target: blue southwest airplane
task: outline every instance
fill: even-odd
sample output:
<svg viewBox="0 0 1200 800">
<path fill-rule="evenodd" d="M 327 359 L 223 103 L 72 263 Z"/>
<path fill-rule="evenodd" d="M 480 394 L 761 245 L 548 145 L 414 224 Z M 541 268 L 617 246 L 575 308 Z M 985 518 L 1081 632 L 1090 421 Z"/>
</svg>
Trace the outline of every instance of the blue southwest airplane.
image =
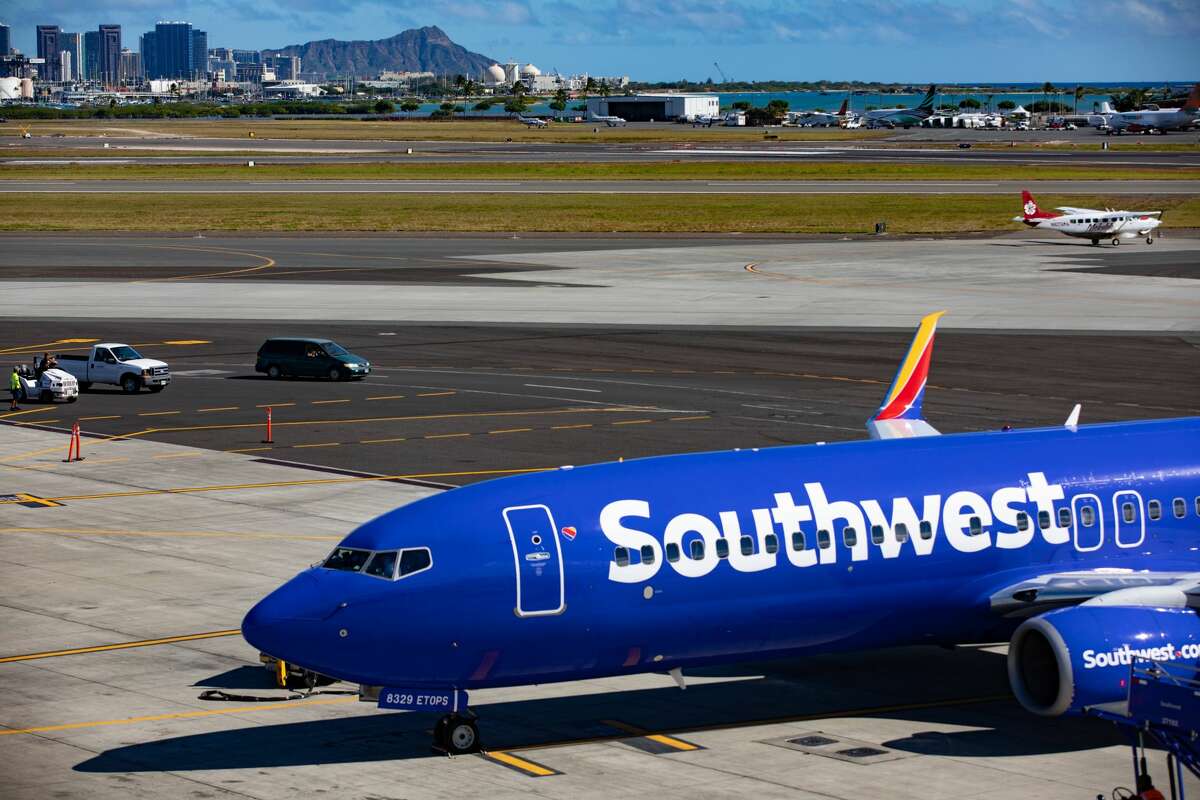
<svg viewBox="0 0 1200 800">
<path fill-rule="evenodd" d="M 1030 711 L 1051 717 L 1123 698 L 1135 657 L 1200 667 L 1200 418 L 1080 426 L 1078 405 L 1062 427 L 941 435 L 921 417 L 938 313 L 924 318 L 883 404 L 867 425 L 874 440 L 664 456 L 517 476 L 458 488 L 396 509 L 354 530 L 322 563 L 305 570 L 254 606 L 241 625 L 245 640 L 265 654 L 317 675 L 354 682 L 381 707 L 441 712 L 435 745 L 455 754 L 478 749 L 479 735 L 466 690 L 663 671 L 685 686 L 683 670 L 722 663 L 901 645 L 1011 641 L 1007 669 L 1016 698 Z"/>
</svg>

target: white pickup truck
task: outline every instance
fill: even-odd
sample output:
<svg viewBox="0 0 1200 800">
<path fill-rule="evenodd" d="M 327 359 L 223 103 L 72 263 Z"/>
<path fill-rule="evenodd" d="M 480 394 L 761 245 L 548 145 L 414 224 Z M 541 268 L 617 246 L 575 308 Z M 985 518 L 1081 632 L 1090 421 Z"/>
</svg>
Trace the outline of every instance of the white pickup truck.
<svg viewBox="0 0 1200 800">
<path fill-rule="evenodd" d="M 93 384 L 108 384 L 120 386 L 124 392 L 132 394 L 145 387 L 154 392 L 162 391 L 170 382 L 169 367 L 165 362 L 144 358 L 130 345 L 118 343 L 102 343 L 94 346 L 88 356 L 57 355 L 58 367 L 77 377 L 81 389 L 86 390 Z"/>
</svg>

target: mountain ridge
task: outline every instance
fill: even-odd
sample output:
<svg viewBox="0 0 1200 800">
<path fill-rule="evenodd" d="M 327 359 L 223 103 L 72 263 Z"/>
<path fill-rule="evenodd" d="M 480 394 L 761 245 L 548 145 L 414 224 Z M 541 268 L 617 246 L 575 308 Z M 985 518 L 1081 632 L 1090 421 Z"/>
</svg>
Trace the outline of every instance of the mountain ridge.
<svg viewBox="0 0 1200 800">
<path fill-rule="evenodd" d="M 462 74 L 475 78 L 496 61 L 490 57 L 471 51 L 452 41 L 448 35 L 437 26 L 427 26 L 403 31 L 388 38 L 376 40 L 350 40 L 324 39 L 286 46 L 269 52 L 301 57 L 302 72 L 321 72 L 331 75 L 373 76 L 385 71 L 433 72 L 439 74 Z"/>
</svg>

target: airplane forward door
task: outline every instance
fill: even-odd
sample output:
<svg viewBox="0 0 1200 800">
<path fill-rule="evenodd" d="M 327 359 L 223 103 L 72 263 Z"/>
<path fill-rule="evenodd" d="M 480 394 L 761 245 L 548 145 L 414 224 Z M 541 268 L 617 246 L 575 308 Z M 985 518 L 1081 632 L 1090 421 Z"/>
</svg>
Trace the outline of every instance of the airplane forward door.
<svg viewBox="0 0 1200 800">
<path fill-rule="evenodd" d="M 512 547 L 516 576 L 516 598 L 515 613 L 521 617 L 539 616 L 558 614 L 565 610 L 565 582 L 559 533 L 549 509 L 544 505 L 509 507 L 503 511 Z"/>
</svg>

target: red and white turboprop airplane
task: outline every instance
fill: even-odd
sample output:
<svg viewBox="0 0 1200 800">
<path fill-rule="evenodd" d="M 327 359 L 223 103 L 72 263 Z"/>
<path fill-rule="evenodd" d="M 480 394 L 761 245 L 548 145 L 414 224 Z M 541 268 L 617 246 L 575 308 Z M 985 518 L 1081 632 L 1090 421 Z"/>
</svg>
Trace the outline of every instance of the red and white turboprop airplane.
<svg viewBox="0 0 1200 800">
<path fill-rule="evenodd" d="M 1162 211 L 1099 210 L 1071 207 L 1056 207 L 1057 214 L 1040 210 L 1029 191 L 1022 191 L 1023 214 L 1013 219 L 1034 228 L 1056 231 L 1068 236 L 1090 239 L 1093 245 L 1099 245 L 1101 239 L 1110 239 L 1114 246 L 1119 245 L 1122 238 L 1133 238 L 1144 237 L 1147 244 L 1153 244 L 1154 238 L 1152 232 L 1161 225 Z"/>
</svg>

